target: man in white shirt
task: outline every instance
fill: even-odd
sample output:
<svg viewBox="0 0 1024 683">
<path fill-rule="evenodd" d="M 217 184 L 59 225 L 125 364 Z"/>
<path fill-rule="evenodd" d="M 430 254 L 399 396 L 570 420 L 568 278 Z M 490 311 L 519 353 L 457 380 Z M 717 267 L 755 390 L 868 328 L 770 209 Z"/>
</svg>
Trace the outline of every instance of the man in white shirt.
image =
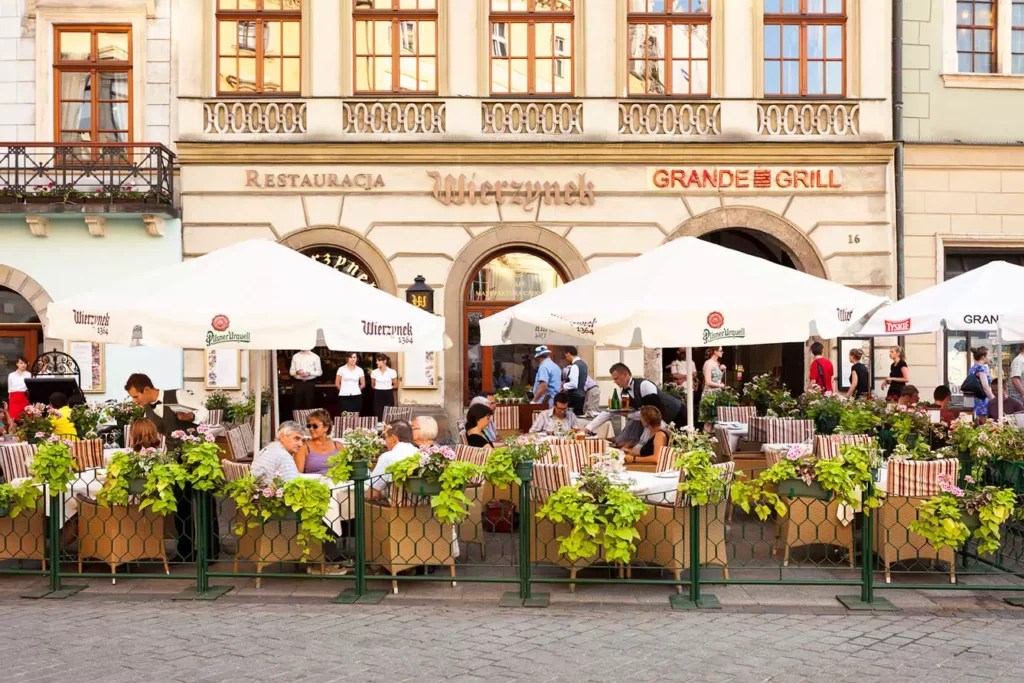
<svg viewBox="0 0 1024 683">
<path fill-rule="evenodd" d="M 292 356 L 289 374 L 295 379 L 293 398 L 293 410 L 306 410 L 314 408 L 315 394 L 315 380 L 323 375 L 321 361 L 318 355 L 308 350 L 303 350 Z"/>
<path fill-rule="evenodd" d="M 1018 353 L 1011 362 L 1009 375 L 1010 381 L 1008 388 L 1010 396 L 1020 401 L 1024 401 L 1024 345 L 1022 345 Z"/>
<path fill-rule="evenodd" d="M 263 478 L 269 481 L 278 476 L 276 472 L 281 472 L 280 478 L 285 482 L 300 478 L 294 459 L 295 454 L 300 450 L 304 442 L 304 430 L 299 424 L 293 421 L 286 421 L 280 425 L 277 434 L 277 441 L 269 444 L 256 455 L 251 466 L 251 474 L 256 477 Z"/>
<path fill-rule="evenodd" d="M 380 456 L 376 465 L 370 475 L 371 488 L 367 492 L 368 497 L 379 499 L 386 499 L 389 486 L 392 480 L 391 474 L 386 473 L 386 469 L 391 465 L 417 453 L 418 449 L 413 442 L 413 434 L 411 425 L 407 421 L 398 420 L 389 424 L 385 434 L 385 441 L 388 451 Z"/>
<path fill-rule="evenodd" d="M 566 433 L 570 430 L 579 428 L 580 424 L 575 414 L 569 410 L 569 397 L 564 393 L 557 393 L 553 399 L 554 408 L 538 413 L 529 433 L 543 433 L 561 435 Z"/>
<path fill-rule="evenodd" d="M 686 348 L 680 348 L 677 352 L 677 359 L 670 363 L 667 367 L 674 383 L 686 389 L 688 377 L 691 380 L 696 378 L 697 374 L 696 366 L 692 359 L 686 359 Z"/>
<path fill-rule="evenodd" d="M 678 420 L 682 412 L 682 403 L 674 397 L 660 391 L 654 383 L 646 379 L 633 377 L 629 368 L 621 363 L 616 363 L 610 370 L 614 383 L 619 387 L 622 396 L 629 396 L 631 412 L 628 417 L 628 422 L 620 437 L 620 447 L 629 447 L 643 441 L 642 435 L 635 443 L 631 437 L 621 441 L 624 434 L 636 432 L 642 434 L 644 430 L 639 418 L 639 409 L 645 405 L 654 405 L 662 414 L 664 423 L 672 423 Z M 586 432 L 594 433 L 612 418 L 612 412 L 604 411 L 586 426 Z"/>
</svg>

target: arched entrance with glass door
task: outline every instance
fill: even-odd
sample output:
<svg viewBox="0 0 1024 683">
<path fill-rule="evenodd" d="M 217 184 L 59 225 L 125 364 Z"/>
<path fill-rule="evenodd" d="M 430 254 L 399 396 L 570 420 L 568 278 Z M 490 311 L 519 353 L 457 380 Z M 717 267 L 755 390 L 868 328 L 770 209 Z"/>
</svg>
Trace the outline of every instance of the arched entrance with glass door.
<svg viewBox="0 0 1024 683">
<path fill-rule="evenodd" d="M 30 302 L 18 291 L 7 286 L 0 286 L 0 401 L 7 401 L 8 393 L 7 380 L 8 374 L 16 369 L 16 361 L 19 356 L 25 356 L 30 367 L 42 349 L 43 329 L 39 315 Z"/>
<path fill-rule="evenodd" d="M 465 338 L 463 395 L 465 403 L 479 394 L 517 386 L 532 387 L 536 370 L 533 357 L 533 346 L 520 344 L 487 347 L 480 344 L 480 321 L 485 318 L 558 287 L 567 280 L 565 274 L 550 260 L 539 253 L 519 248 L 493 253 L 476 269 L 464 291 L 463 306 L 463 321 Z"/>
</svg>

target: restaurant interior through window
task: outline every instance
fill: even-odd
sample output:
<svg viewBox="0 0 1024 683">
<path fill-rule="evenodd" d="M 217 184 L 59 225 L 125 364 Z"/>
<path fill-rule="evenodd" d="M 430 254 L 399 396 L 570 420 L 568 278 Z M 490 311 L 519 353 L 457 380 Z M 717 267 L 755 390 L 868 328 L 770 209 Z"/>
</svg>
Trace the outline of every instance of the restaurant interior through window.
<svg viewBox="0 0 1024 683">
<path fill-rule="evenodd" d="M 303 391 L 309 392 L 308 388 L 298 386 L 304 381 L 291 375 L 293 357 L 302 350 L 297 349 L 277 350 L 275 358 L 278 381 L 279 409 L 282 421 L 292 419 L 293 410 L 304 407 L 313 408 L 325 408 L 335 418 L 342 412 L 335 380 L 339 368 L 346 364 L 348 352 L 355 352 L 358 357 L 357 365 L 364 371 L 366 379 L 361 399 L 360 415 L 369 416 L 374 414 L 373 395 L 369 374 L 376 368 L 375 358 L 377 354 L 372 350 L 332 350 L 327 348 L 323 339 L 319 339 L 317 346 L 310 350 L 319 357 L 322 375 L 312 381 L 312 400 L 303 401 Z M 376 287 L 376 278 L 364 263 L 351 253 L 331 246 L 310 246 L 298 252 L 369 285 Z M 389 358 L 389 366 L 395 368 L 396 363 L 395 354 L 386 354 Z M 331 302 L 325 302 L 325 306 L 338 305 Z M 310 292 L 309 296 L 316 296 L 316 292 Z"/>
<path fill-rule="evenodd" d="M 9 373 L 15 371 L 18 357 L 24 356 L 28 362 L 30 367 L 42 349 L 43 333 L 38 315 L 30 303 L 17 292 L 4 286 L 0 286 L 0 401 L 7 401 L 8 395 L 7 379 Z"/>
<path fill-rule="evenodd" d="M 489 256 L 470 281 L 465 295 L 464 320 L 466 331 L 464 402 L 468 404 L 472 398 L 487 392 L 509 389 L 516 395 L 523 395 L 532 388 L 536 373 L 533 345 L 520 344 L 489 347 L 481 345 L 480 324 L 481 320 L 560 286 L 566 279 L 556 266 L 538 254 L 521 250 L 515 250 Z M 552 358 L 561 366 L 565 364 L 560 349 L 552 348 Z"/>
</svg>

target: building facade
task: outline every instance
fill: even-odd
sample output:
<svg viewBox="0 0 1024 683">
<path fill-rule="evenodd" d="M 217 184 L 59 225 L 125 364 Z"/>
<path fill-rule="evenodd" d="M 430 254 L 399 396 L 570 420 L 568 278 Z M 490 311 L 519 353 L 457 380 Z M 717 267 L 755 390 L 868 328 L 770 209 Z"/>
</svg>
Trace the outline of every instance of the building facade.
<svg viewBox="0 0 1024 683">
<path fill-rule="evenodd" d="M 435 292 L 435 312 L 445 316 L 453 347 L 434 358 L 393 358 L 404 381 L 400 401 L 455 418 L 474 394 L 531 380 L 532 348 L 479 346 L 479 319 L 566 281 L 642 253 L 680 235 L 699 236 L 879 295 L 894 296 L 896 274 L 892 207 L 893 167 L 889 56 L 890 15 L 882 4 L 835 0 L 649 0 L 402 0 L 291 0 L 236 4 L 233 0 L 176 0 L 176 25 L 194 27 L 178 33 L 178 118 L 184 258 L 191 258 L 243 239 L 274 239 L 401 297 L 420 275 Z M 752 371 L 776 371 L 801 385 L 807 350 L 800 344 L 738 350 L 731 362 Z M 601 382 L 618 359 L 659 380 L 670 349 L 584 350 Z M 186 351 L 186 380 L 202 372 L 203 353 Z"/>
<path fill-rule="evenodd" d="M 124 382 L 132 372 L 147 372 L 165 388 L 182 386 L 182 352 L 170 349 L 135 349 L 49 338 L 45 311 L 52 300 L 123 280 L 131 274 L 181 261 L 181 229 L 174 185 L 174 99 L 171 0 L 126 0 L 105 3 L 62 0 L 5 0 L 0 3 L 0 400 L 5 399 L 7 372 L 20 354 L 31 361 L 42 351 L 59 350 L 71 353 L 79 362 L 83 389 L 91 400 L 125 396 Z"/>
<path fill-rule="evenodd" d="M 1024 120 L 1020 114 L 1024 107 L 1024 0 L 999 0 L 995 2 L 955 2 L 943 0 L 904 0 L 904 69 L 906 161 L 905 207 L 907 295 L 997 259 L 1024 265 Z M 985 345 L 992 347 L 995 339 L 955 332 L 906 338 L 912 381 L 929 396 L 933 387 L 946 383 L 957 392 L 970 366 L 969 348 Z M 1008 347 L 1001 362 L 1008 369 L 1012 351 Z M 984 314 L 984 300 L 978 300 L 979 314 Z"/>
</svg>

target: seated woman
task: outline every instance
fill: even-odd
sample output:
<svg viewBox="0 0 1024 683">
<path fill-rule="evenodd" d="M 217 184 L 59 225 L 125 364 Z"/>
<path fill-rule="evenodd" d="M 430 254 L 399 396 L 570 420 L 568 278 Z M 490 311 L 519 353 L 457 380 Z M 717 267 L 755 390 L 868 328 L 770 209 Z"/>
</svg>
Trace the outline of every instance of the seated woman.
<svg viewBox="0 0 1024 683">
<path fill-rule="evenodd" d="M 651 436 L 639 446 L 626 450 L 626 464 L 656 464 L 662 448 L 667 447 L 669 441 L 667 427 L 663 421 L 661 412 L 656 406 L 646 405 L 640 409 L 641 422 Z"/>
<path fill-rule="evenodd" d="M 158 449 L 162 448 L 162 444 L 160 436 L 155 424 L 150 420 L 146 418 L 141 418 L 132 422 L 130 427 L 131 439 L 131 447 L 134 452 L 138 453 L 144 449 L 151 448 Z"/>
<path fill-rule="evenodd" d="M 322 409 L 318 409 L 309 414 L 306 426 L 309 431 L 310 436 L 300 448 L 294 457 L 297 469 L 300 473 L 325 475 L 329 469 L 328 460 L 339 452 L 339 444 L 331 438 L 330 433 L 333 423 L 328 412 Z"/>
<path fill-rule="evenodd" d="M 60 392 L 56 392 L 51 395 L 49 400 L 50 406 L 58 412 L 61 416 L 52 418 L 54 426 L 54 434 L 62 438 L 77 439 L 77 431 L 75 425 L 70 419 L 71 409 L 68 405 L 68 399 L 66 395 Z"/>
<path fill-rule="evenodd" d="M 486 430 L 492 418 L 493 411 L 486 405 L 480 403 L 471 405 L 467 413 L 466 423 L 467 445 L 475 447 L 493 448 L 493 444 L 490 438 L 486 435 Z"/>
</svg>

